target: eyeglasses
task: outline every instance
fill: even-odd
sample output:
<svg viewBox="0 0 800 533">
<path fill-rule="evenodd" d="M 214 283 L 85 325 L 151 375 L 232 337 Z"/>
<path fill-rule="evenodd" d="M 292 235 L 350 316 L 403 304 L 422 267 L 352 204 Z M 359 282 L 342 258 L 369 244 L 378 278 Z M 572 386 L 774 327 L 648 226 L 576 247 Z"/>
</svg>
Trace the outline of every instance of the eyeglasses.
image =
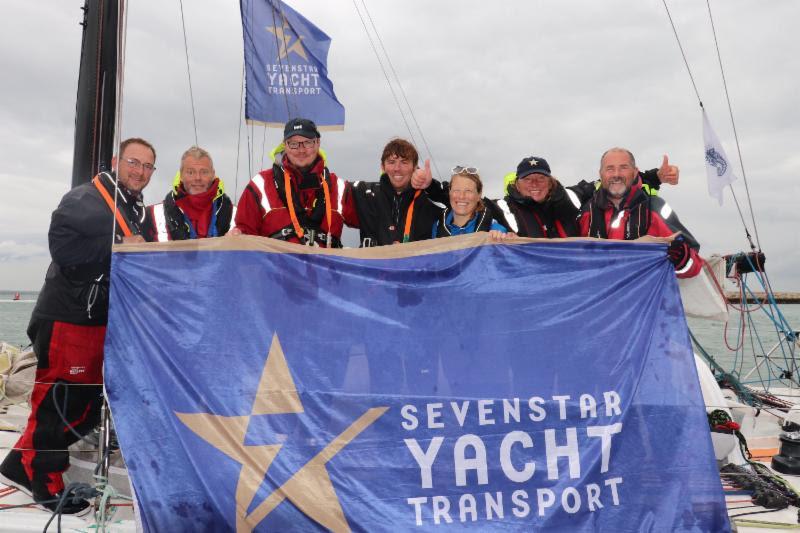
<svg viewBox="0 0 800 533">
<path fill-rule="evenodd" d="M 136 159 L 125 159 L 125 163 L 126 162 L 130 168 L 138 170 L 139 169 L 143 169 L 148 172 L 154 171 L 157 168 L 151 164 L 147 163 L 142 163 Z"/>
<path fill-rule="evenodd" d="M 194 169 L 188 169 L 184 171 L 181 171 L 181 175 L 186 177 L 191 178 L 197 175 L 201 177 L 205 178 L 212 175 L 212 171 L 204 168 L 198 171 Z"/>
<path fill-rule="evenodd" d="M 467 167 L 459 165 L 451 168 L 451 174 L 454 175 L 461 174 L 478 175 L 479 169 L 476 167 Z"/>
<path fill-rule="evenodd" d="M 306 148 L 312 148 L 316 145 L 317 141 L 316 139 L 312 139 L 304 141 L 292 141 L 286 142 L 286 146 L 290 149 L 295 150 L 301 147 Z"/>
</svg>

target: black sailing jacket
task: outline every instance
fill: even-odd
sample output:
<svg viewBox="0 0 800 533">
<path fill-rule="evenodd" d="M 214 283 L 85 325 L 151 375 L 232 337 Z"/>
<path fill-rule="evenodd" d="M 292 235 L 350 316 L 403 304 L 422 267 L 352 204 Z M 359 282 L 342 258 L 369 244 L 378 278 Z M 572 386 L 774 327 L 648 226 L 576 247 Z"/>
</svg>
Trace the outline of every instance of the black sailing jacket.
<svg viewBox="0 0 800 533">
<path fill-rule="evenodd" d="M 398 195 L 384 173 L 378 182 L 355 182 L 345 195 L 344 203 L 354 202 L 360 233 L 361 247 L 379 246 L 402 242 L 405 223 L 412 200 L 414 205 L 409 242 L 430 239 L 432 235 L 432 228 L 445 206 L 434 203 L 425 191 L 421 191 L 415 200 L 416 189 L 409 188 Z M 352 198 L 347 197 L 347 193 L 352 194 Z"/>
<path fill-rule="evenodd" d="M 112 229 L 115 225 L 114 214 L 94 184 L 90 182 L 75 187 L 65 195 L 52 215 L 48 234 L 49 246 L 52 261 L 46 274 L 44 285 L 40 293 L 31 318 L 31 327 L 37 320 L 51 320 L 83 325 L 105 325 L 107 321 L 108 295 L 112 241 Z M 148 235 L 150 222 L 145 216 L 145 209 L 140 196 L 134 196 L 122 187 L 117 190 L 116 201 L 119 210 L 134 234 Z M 113 199 L 115 195 L 115 175 L 101 172 L 99 182 Z M 114 235 L 114 242 L 122 242 L 122 231 L 117 223 Z"/>
</svg>

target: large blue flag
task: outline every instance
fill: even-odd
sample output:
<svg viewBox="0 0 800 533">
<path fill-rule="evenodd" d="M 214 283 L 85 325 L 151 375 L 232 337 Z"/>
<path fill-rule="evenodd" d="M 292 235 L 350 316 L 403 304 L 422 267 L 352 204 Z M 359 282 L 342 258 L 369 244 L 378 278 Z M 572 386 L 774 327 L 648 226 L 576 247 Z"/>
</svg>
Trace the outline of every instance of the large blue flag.
<svg viewBox="0 0 800 533">
<path fill-rule="evenodd" d="M 324 250 L 252 236 L 123 246 L 114 254 L 105 375 L 110 404 L 146 531 L 519 531 L 727 531 L 729 526 L 675 275 L 663 245 L 600 241 L 489 243 L 482 234 L 363 250 Z"/>
<path fill-rule="evenodd" d="M 302 117 L 312 119 L 319 127 L 327 129 L 342 129 L 344 125 L 344 108 L 337 99 L 327 73 L 327 56 L 331 40 L 325 33 L 281 0 L 240 0 L 244 41 L 244 52 L 246 71 L 246 120 L 280 127 L 291 118 Z"/>
</svg>

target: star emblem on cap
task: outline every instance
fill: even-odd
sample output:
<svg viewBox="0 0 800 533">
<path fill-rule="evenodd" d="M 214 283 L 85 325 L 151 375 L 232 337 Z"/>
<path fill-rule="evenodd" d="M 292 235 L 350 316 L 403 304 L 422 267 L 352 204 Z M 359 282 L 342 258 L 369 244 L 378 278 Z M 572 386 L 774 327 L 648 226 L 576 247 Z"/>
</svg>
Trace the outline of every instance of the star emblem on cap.
<svg viewBox="0 0 800 533">
<path fill-rule="evenodd" d="M 529 164 L 532 166 L 537 166 L 538 164 L 538 160 L 534 157 L 533 157 L 529 160 Z"/>
</svg>

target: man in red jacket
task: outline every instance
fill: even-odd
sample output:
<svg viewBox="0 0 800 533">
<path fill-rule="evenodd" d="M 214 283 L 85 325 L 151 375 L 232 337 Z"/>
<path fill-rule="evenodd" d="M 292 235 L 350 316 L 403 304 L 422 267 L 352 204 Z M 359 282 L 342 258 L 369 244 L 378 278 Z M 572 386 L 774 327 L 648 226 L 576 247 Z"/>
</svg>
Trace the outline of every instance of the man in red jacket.
<svg viewBox="0 0 800 533">
<path fill-rule="evenodd" d="M 277 151 L 279 155 L 271 169 L 262 170 L 250 181 L 240 197 L 235 218 L 235 225 L 242 234 L 264 236 L 301 244 L 326 247 L 341 247 L 341 236 L 343 225 L 341 206 L 345 183 L 327 169 L 324 156 L 320 149 L 320 134 L 313 121 L 296 117 L 285 124 L 284 141 Z"/>
<path fill-rule="evenodd" d="M 602 155 L 600 170 L 601 187 L 583 207 L 579 220 L 581 235 L 606 239 L 633 240 L 645 235 L 661 237 L 669 237 L 680 231 L 679 223 L 669 223 L 677 218 L 664 213 L 664 209 L 656 210 L 652 208 L 651 197 L 642 190 L 633 154 L 627 149 L 615 147 L 608 150 Z M 668 257 L 675 267 L 676 273 L 681 278 L 692 277 L 698 274 L 702 267 L 702 259 L 683 237 L 679 236 L 672 240 L 668 250 Z"/>
</svg>

